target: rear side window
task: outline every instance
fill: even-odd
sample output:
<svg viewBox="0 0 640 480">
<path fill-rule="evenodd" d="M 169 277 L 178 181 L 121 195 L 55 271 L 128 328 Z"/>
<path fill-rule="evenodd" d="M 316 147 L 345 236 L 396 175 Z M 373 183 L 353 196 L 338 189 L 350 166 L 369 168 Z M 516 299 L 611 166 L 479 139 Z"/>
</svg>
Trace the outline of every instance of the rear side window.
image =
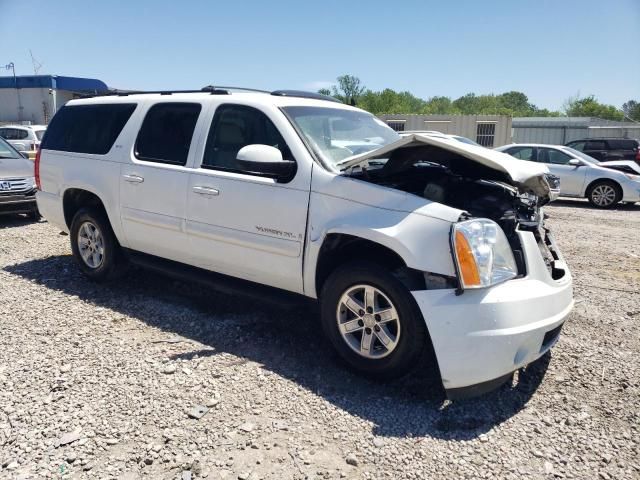
<svg viewBox="0 0 640 480">
<path fill-rule="evenodd" d="M 137 138 L 135 155 L 138 159 L 153 162 L 180 165 L 184 166 L 187 161 L 190 146 L 197 120 L 202 106 L 198 103 L 160 103 L 151 107 L 146 115 Z"/>
<path fill-rule="evenodd" d="M 536 161 L 535 148 L 531 147 L 516 147 L 507 150 L 507 153 L 516 158 L 523 160 L 532 161 Z"/>
<path fill-rule="evenodd" d="M 28 138 L 28 133 L 26 130 L 9 128 L 0 129 L 0 136 L 8 140 L 20 140 Z"/>
<path fill-rule="evenodd" d="M 588 141 L 586 144 L 585 150 L 591 151 L 594 150 L 606 150 L 606 145 L 604 141 Z"/>
<path fill-rule="evenodd" d="M 48 127 L 40 148 L 47 150 L 51 150 L 103 155 L 108 153 L 136 107 L 136 104 L 97 104 L 89 105 L 65 106 L 55 115 Z"/>
</svg>

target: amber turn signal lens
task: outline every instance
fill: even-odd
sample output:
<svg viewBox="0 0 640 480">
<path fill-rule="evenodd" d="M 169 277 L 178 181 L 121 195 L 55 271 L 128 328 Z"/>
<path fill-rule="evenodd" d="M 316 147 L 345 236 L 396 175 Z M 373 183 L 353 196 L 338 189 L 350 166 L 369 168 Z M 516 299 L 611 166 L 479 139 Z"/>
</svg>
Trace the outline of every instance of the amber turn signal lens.
<svg viewBox="0 0 640 480">
<path fill-rule="evenodd" d="M 455 231 L 455 246 L 457 259 L 461 277 L 465 287 L 481 286 L 480 278 L 477 266 L 469 243 L 463 233 L 459 231 Z"/>
</svg>

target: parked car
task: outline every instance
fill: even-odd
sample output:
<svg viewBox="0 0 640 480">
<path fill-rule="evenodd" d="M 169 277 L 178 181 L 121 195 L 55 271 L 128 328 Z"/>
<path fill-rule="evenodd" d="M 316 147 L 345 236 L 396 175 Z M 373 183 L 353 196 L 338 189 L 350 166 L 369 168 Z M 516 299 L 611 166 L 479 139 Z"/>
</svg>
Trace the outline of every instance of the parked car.
<svg viewBox="0 0 640 480">
<path fill-rule="evenodd" d="M 354 369 L 379 379 L 400 377 L 410 371 L 424 352 L 432 352 L 449 398 L 479 394 L 504 382 L 516 370 L 540 357 L 554 345 L 573 304 L 571 275 L 546 225 L 541 209 L 550 196 L 546 166 L 517 161 L 501 153 L 450 140 L 420 135 L 401 137 L 373 115 L 323 96 L 289 91 L 251 93 L 210 88 L 202 92 L 170 92 L 98 97 L 70 101 L 53 117 L 35 164 L 39 206 L 47 220 L 69 234 L 72 251 L 82 273 L 99 282 L 122 276 L 128 262 L 206 282 L 224 290 L 240 290 L 269 300 L 287 292 L 319 301 L 321 328 L 342 359 Z"/>
<path fill-rule="evenodd" d="M 536 144 L 512 144 L 496 148 L 496 150 L 507 153 L 518 159 L 546 164 L 552 174 L 560 178 L 561 196 L 587 198 L 592 205 L 599 208 L 609 208 L 621 201 L 631 203 L 640 201 L 640 175 L 623 172 L 614 169 L 601 166 L 598 161 L 579 151 L 567 146 Z"/>
<path fill-rule="evenodd" d="M 618 160 L 631 160 L 640 164 L 640 142 L 636 139 L 608 138 L 592 138 L 588 139 L 574 140 L 565 145 L 583 153 L 599 161 Z"/>
<path fill-rule="evenodd" d="M 4 140 L 0 137 L 0 214 L 14 214 L 23 213 L 34 219 L 39 218 L 35 194 L 36 190 L 34 175 L 33 163 Z"/>
<path fill-rule="evenodd" d="M 2 125 L 0 128 L 0 137 L 4 139 L 15 147 L 19 151 L 23 151 L 28 152 L 30 158 L 34 159 L 37 150 L 41 142 L 47 127 L 43 125 Z"/>
</svg>

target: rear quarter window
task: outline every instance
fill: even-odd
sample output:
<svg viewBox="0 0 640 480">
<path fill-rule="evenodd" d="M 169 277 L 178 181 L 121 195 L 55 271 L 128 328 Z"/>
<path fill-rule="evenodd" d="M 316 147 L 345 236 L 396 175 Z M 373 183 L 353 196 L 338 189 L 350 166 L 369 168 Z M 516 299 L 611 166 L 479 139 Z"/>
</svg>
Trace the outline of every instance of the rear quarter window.
<svg viewBox="0 0 640 480">
<path fill-rule="evenodd" d="M 42 149 L 70 152 L 104 155 L 108 153 L 136 107 L 136 104 L 120 104 L 105 104 L 65 106 L 55 115 L 48 127 L 41 146 Z"/>
<path fill-rule="evenodd" d="M 637 145 L 636 141 L 632 140 L 607 140 L 610 149 L 615 150 L 631 150 L 636 149 Z"/>
</svg>

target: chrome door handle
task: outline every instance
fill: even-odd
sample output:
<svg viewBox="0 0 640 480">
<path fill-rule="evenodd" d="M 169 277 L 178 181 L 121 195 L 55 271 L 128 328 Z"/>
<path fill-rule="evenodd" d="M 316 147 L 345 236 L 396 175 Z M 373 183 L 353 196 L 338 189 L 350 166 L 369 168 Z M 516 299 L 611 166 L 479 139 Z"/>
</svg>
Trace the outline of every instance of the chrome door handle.
<svg viewBox="0 0 640 480">
<path fill-rule="evenodd" d="M 197 194 L 203 195 L 218 196 L 220 192 L 217 189 L 209 187 L 201 186 L 194 186 L 192 189 L 193 192 Z"/>
<path fill-rule="evenodd" d="M 124 180 L 131 183 L 142 183 L 144 182 L 144 178 L 137 175 L 134 175 L 126 174 L 124 175 L 123 176 Z"/>
</svg>

